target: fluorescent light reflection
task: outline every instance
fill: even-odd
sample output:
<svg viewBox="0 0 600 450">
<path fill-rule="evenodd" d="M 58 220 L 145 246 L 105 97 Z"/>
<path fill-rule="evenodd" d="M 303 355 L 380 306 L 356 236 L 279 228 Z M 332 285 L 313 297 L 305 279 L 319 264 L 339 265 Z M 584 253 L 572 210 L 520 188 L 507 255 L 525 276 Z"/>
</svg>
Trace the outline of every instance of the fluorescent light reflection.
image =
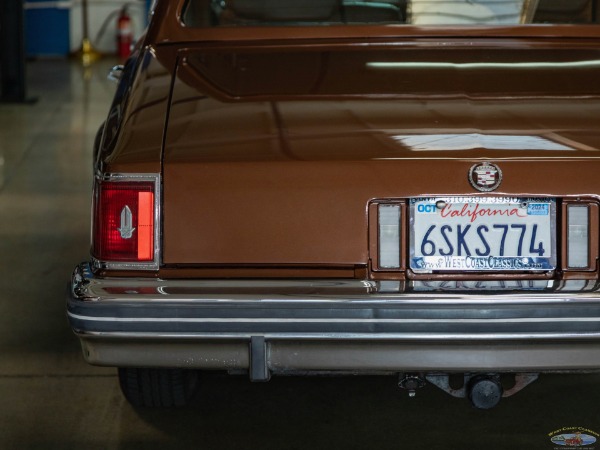
<svg viewBox="0 0 600 450">
<path fill-rule="evenodd" d="M 511 62 L 503 63 L 499 62 L 495 63 L 478 62 L 472 63 L 434 62 L 370 62 L 366 64 L 367 68 L 378 69 L 454 69 L 458 70 L 465 69 L 469 70 L 486 69 L 541 69 L 545 70 L 550 69 L 554 70 L 559 69 L 588 68 L 596 68 L 600 67 L 600 60 L 587 60 L 583 61 L 572 61 L 562 62 L 558 61 L 550 62 Z"/>
<path fill-rule="evenodd" d="M 540 136 L 512 135 L 491 135 L 475 133 L 468 134 L 437 134 L 415 135 L 396 135 L 391 137 L 395 140 L 414 151 L 450 151 L 469 150 L 481 148 L 492 150 L 508 150 L 573 151 L 574 149 L 568 146 L 561 144 Z"/>
</svg>

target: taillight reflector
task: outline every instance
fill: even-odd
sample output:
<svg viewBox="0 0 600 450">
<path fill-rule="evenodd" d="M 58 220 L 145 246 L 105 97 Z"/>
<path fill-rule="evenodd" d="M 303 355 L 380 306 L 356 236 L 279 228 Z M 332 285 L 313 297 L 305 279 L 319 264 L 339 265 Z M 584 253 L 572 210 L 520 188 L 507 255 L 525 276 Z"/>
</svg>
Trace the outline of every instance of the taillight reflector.
<svg viewBox="0 0 600 450">
<path fill-rule="evenodd" d="M 137 247 L 138 253 L 138 260 L 143 261 L 152 260 L 154 256 L 153 235 L 154 237 L 154 196 L 152 192 L 140 192 L 138 195 L 138 206 L 139 210 L 138 223 L 138 243 Z"/>
<path fill-rule="evenodd" d="M 146 182 L 100 181 L 96 187 L 93 224 L 93 237 L 92 252 L 94 257 L 102 261 L 137 262 L 154 261 L 154 183 Z"/>
</svg>

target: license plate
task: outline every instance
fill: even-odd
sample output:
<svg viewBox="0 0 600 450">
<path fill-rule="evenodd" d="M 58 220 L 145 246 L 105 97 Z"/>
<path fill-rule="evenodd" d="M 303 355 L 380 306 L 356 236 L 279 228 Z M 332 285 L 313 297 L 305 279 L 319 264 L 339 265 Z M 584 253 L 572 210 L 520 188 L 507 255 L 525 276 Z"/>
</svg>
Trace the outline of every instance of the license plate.
<svg viewBox="0 0 600 450">
<path fill-rule="evenodd" d="M 541 198 L 487 197 L 439 197 L 435 198 L 413 198 L 410 202 L 411 237 L 410 242 L 410 268 L 416 273 L 490 271 L 547 271 L 556 269 L 556 203 L 554 199 Z"/>
</svg>

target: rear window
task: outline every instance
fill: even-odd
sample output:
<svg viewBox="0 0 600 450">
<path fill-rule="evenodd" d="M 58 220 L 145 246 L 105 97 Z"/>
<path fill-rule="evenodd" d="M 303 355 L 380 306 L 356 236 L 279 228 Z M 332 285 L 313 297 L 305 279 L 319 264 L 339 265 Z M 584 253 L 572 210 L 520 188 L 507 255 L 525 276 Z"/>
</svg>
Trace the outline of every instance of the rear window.
<svg viewBox="0 0 600 450">
<path fill-rule="evenodd" d="M 273 26 L 333 25 L 350 24 L 402 24 L 418 26 L 471 25 L 565 24 L 598 24 L 599 0 L 401 0 L 379 1 L 367 0 L 363 1 L 341 0 L 188 0 L 183 15 L 184 24 L 194 27 Z"/>
</svg>

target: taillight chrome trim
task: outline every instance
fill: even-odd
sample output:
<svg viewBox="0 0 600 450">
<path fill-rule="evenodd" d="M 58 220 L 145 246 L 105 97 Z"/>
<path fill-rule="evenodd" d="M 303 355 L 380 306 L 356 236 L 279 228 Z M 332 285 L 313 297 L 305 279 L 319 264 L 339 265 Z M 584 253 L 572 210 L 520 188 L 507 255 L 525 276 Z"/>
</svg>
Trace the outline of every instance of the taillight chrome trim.
<svg viewBox="0 0 600 450">
<path fill-rule="evenodd" d="M 154 184 L 154 236 L 153 260 L 140 262 L 121 262 L 101 260 L 91 255 L 91 261 L 92 267 L 96 270 L 130 270 L 155 271 L 159 269 L 160 265 L 161 231 L 162 187 L 160 174 L 150 173 L 106 173 L 102 174 L 96 174 L 94 181 L 94 196 L 99 182 L 150 182 Z M 95 199 L 93 198 L 91 209 L 91 215 L 92 219 L 91 228 L 91 242 L 93 242 L 94 236 L 94 205 Z"/>
</svg>

